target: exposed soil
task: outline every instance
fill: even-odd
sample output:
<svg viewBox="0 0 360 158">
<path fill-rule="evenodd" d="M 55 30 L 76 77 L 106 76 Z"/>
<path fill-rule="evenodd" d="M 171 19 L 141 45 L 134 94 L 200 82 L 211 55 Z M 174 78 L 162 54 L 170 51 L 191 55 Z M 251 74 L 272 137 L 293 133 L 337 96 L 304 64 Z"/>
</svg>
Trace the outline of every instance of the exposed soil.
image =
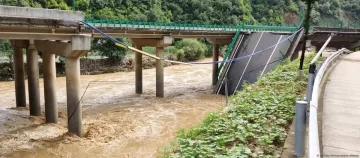
<svg viewBox="0 0 360 158">
<path fill-rule="evenodd" d="M 81 58 L 80 69 L 81 75 L 92 75 L 108 73 L 123 72 L 128 72 L 134 70 L 134 57 L 127 57 L 122 60 L 115 60 L 108 58 L 103 59 L 99 59 Z M 7 63 L 0 63 L 0 81 L 13 81 L 14 77 L 13 63 L 5 62 Z M 156 61 L 149 57 L 145 56 L 143 58 L 143 69 L 150 69 L 155 67 Z M 56 69 L 57 77 L 61 77 L 65 76 L 65 61 L 59 62 L 59 60 L 56 64 Z M 41 78 L 43 75 L 43 70 L 42 61 L 39 61 L 38 66 L 39 64 L 39 74 Z M 25 74 L 25 78 L 27 78 L 27 64 L 25 61 L 24 66 Z M 165 67 L 173 65 L 167 61 L 164 65 Z"/>
</svg>

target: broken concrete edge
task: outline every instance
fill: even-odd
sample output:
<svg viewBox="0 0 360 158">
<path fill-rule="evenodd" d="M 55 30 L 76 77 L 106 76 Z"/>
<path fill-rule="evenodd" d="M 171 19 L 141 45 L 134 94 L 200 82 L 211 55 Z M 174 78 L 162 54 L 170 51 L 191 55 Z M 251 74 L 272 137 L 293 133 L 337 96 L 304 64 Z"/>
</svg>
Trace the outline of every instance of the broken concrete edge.
<svg viewBox="0 0 360 158">
<path fill-rule="evenodd" d="M 37 8 L 23 7 L 8 6 L 0 5 L 0 17 L 13 17 L 17 18 L 38 19 L 56 20 L 65 21 L 82 21 L 86 18 L 85 17 L 84 13 L 80 11 L 73 11 L 50 9 Z"/>
</svg>

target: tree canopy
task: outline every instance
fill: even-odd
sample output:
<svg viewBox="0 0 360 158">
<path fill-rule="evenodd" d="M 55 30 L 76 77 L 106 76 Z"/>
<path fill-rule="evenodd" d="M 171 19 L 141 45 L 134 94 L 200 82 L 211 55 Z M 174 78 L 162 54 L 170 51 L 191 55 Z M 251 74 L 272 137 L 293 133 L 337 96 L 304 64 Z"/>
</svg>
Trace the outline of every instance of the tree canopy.
<svg viewBox="0 0 360 158">
<path fill-rule="evenodd" d="M 296 14 L 303 11 L 307 8 L 302 0 L 76 0 L 76 10 L 85 12 L 86 17 L 102 19 L 112 19 L 138 21 L 164 22 L 187 23 L 212 24 L 219 25 L 223 24 L 230 25 L 237 25 L 242 23 L 253 24 L 281 24 L 285 22 L 285 15 L 289 13 Z M 330 22 L 336 24 L 343 21 L 350 23 L 354 23 L 358 20 L 360 26 L 360 5 L 359 0 L 314 0 L 317 1 L 313 4 L 312 21 L 313 24 L 321 24 Z M 72 5 L 72 0 L 0 0 L 0 5 L 6 5 L 45 8 L 55 9 L 70 10 Z M 99 48 L 99 51 L 103 51 L 101 44 L 109 44 L 105 41 L 97 40 L 94 49 Z"/>
<path fill-rule="evenodd" d="M 292 12 L 296 13 L 305 9 L 304 0 L 165 0 L 80 0 L 76 0 L 76 9 L 85 12 L 87 17 L 106 19 L 133 20 L 134 21 L 157 21 L 166 22 L 189 23 L 218 24 L 237 25 L 241 23 L 256 23 L 279 24 L 284 22 L 284 13 L 288 12 Z M 360 13 L 360 4 L 358 0 L 315 0 L 313 14 L 314 18 L 313 22 L 317 24 L 322 17 L 332 17 L 338 20 L 354 19 L 358 20 Z M 70 10 L 72 5 L 72 0 L 0 0 L 0 5 L 6 5 L 45 8 L 55 9 Z"/>
</svg>

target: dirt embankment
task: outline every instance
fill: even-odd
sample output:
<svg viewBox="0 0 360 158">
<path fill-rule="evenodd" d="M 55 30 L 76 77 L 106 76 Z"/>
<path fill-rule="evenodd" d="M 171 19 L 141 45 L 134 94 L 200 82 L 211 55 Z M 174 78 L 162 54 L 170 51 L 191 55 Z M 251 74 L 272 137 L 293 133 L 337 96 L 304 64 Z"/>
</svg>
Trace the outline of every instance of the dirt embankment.
<svg viewBox="0 0 360 158">
<path fill-rule="evenodd" d="M 108 58 L 104 59 L 95 59 L 81 58 L 80 67 L 81 71 L 81 75 L 91 75 L 108 73 L 123 72 L 133 71 L 135 66 L 135 62 L 133 58 L 126 58 L 123 60 L 113 60 Z M 0 63 L 0 81 L 11 81 L 15 78 L 14 77 L 13 63 Z M 143 68 L 146 69 L 154 68 L 155 66 L 156 60 L 150 58 L 144 55 L 143 60 Z M 65 63 L 63 62 L 57 62 L 56 65 L 56 72 L 58 77 L 65 76 Z M 40 77 L 42 77 L 43 71 L 42 62 L 39 62 L 39 69 Z M 25 77 L 27 77 L 27 63 L 24 64 L 25 70 Z M 173 64 L 166 62 L 164 64 L 165 67 L 170 66 Z"/>
</svg>

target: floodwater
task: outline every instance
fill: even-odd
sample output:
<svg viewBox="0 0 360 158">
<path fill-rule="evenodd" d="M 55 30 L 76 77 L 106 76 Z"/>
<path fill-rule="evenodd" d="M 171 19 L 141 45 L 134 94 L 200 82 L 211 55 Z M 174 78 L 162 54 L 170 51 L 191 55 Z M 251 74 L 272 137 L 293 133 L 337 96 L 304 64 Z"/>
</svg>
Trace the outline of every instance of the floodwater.
<svg viewBox="0 0 360 158">
<path fill-rule="evenodd" d="M 178 65 L 165 68 L 165 98 L 160 99 L 155 97 L 155 69 L 143 70 L 143 84 L 144 94 L 140 95 L 135 94 L 135 72 L 126 72 L 88 76 L 81 76 L 81 90 L 84 95 L 82 101 L 84 138 L 80 138 L 67 133 L 66 94 L 65 77 L 57 78 L 57 95 L 59 110 L 59 124 L 45 124 L 44 116 L 38 117 L 30 117 L 28 108 L 15 109 L 15 97 L 14 82 L 0 82 L 0 157 L 36 157 L 40 158 L 55 157 L 83 158 L 102 157 L 155 157 L 161 154 L 163 148 L 173 141 L 177 132 L 181 129 L 193 126 L 201 122 L 207 113 L 218 111 L 224 107 L 225 102 L 223 96 L 212 95 L 211 77 L 212 65 L 204 65 L 188 66 L 184 65 Z M 42 109 L 44 104 L 42 79 L 40 80 Z"/>
</svg>

